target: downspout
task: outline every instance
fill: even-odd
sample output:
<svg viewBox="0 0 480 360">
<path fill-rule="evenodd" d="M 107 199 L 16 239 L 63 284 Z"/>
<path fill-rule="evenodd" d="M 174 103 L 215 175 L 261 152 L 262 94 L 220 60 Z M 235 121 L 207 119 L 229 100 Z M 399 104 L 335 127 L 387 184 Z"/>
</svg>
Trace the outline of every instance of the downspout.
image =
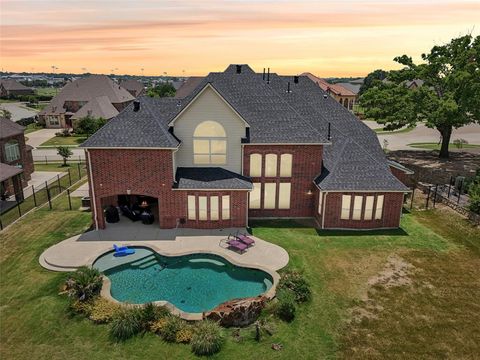
<svg viewBox="0 0 480 360">
<path fill-rule="evenodd" d="M 325 195 L 323 199 L 321 200 L 323 200 L 322 207 L 323 207 L 322 212 L 322 229 L 324 229 L 325 215 L 326 202 L 327 198 L 328 192 L 325 192 Z"/>
<path fill-rule="evenodd" d="M 92 170 L 90 153 L 89 153 L 88 149 L 85 149 L 87 155 L 89 171 L 90 179 L 91 189 L 93 201 L 94 218 L 95 224 L 95 229 L 97 230 L 99 229 L 98 225 L 97 210 L 95 193 L 94 188 L 93 175 Z"/>
</svg>

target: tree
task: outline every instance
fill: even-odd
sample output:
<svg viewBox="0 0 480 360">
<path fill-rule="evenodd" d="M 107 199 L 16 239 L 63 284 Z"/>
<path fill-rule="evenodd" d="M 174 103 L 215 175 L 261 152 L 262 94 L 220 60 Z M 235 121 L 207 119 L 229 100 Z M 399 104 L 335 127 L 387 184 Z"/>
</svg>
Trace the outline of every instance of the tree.
<svg viewBox="0 0 480 360">
<path fill-rule="evenodd" d="M 367 90 L 373 86 L 379 81 L 383 81 L 387 76 L 388 72 L 384 70 L 380 69 L 378 69 L 370 73 L 365 77 L 364 81 L 359 90 L 359 95 L 361 95 Z"/>
<path fill-rule="evenodd" d="M 175 96 L 176 91 L 172 84 L 170 83 L 163 83 L 158 85 L 157 85 L 148 89 L 147 91 L 147 95 L 151 97 L 171 97 Z"/>
<path fill-rule="evenodd" d="M 400 64 L 404 65 L 404 69 L 388 72 L 388 82 L 374 82 L 373 86 L 365 91 L 360 98 L 366 117 L 386 125 L 385 129 L 392 130 L 407 126 L 413 126 L 418 122 L 424 122 L 427 127 L 438 129 L 441 136 L 441 147 L 439 157 L 448 159 L 449 153 L 448 148 L 453 129 L 461 127 L 470 123 L 480 122 L 480 36 L 473 38 L 471 34 L 451 40 L 448 44 L 440 46 L 434 46 L 429 54 L 422 54 L 423 63 L 416 65 L 411 58 L 405 55 L 393 59 Z M 420 79 L 424 81 L 424 85 L 414 89 L 408 89 L 405 84 L 407 80 Z"/>
<path fill-rule="evenodd" d="M 94 133 L 104 125 L 106 124 L 106 120 L 102 118 L 95 118 L 90 116 L 86 116 L 86 117 L 80 119 L 75 125 L 75 132 L 79 134 L 83 134 L 87 136 L 88 137 Z"/>
<path fill-rule="evenodd" d="M 469 210 L 475 213 L 480 214 L 480 169 L 477 169 L 475 178 L 473 180 L 468 189 L 469 203 Z"/>
<path fill-rule="evenodd" d="M 57 147 L 57 154 L 60 155 L 63 159 L 63 166 L 68 166 L 67 163 L 67 159 L 71 157 L 73 154 L 73 152 L 68 147 L 64 146 L 61 146 Z"/>
</svg>

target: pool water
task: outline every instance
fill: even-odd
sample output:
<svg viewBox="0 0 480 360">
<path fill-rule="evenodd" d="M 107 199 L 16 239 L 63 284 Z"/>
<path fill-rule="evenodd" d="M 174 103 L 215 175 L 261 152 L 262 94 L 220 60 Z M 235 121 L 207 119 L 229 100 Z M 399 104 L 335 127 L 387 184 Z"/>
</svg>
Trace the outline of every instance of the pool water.
<svg viewBox="0 0 480 360">
<path fill-rule="evenodd" d="M 113 252 L 106 253 L 95 261 L 94 266 L 104 273 L 111 281 L 111 296 L 119 301 L 137 304 L 166 300 L 185 312 L 198 313 L 211 310 L 221 303 L 231 299 L 256 296 L 265 292 L 272 287 L 272 277 L 267 273 L 261 270 L 235 266 L 220 256 L 209 254 L 197 254 L 175 257 L 169 257 L 163 256 L 148 248 L 136 247 L 136 253 L 130 256 L 117 258 L 113 256 Z"/>
</svg>

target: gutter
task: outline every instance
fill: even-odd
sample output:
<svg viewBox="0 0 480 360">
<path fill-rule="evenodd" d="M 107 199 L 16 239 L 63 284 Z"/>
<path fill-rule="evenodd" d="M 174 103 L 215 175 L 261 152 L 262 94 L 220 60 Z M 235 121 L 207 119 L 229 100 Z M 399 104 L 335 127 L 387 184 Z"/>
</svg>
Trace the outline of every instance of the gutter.
<svg viewBox="0 0 480 360">
<path fill-rule="evenodd" d="M 94 186 L 93 176 L 91 162 L 90 154 L 88 150 L 89 149 L 85 149 L 86 155 L 87 153 L 87 158 L 89 169 L 89 174 L 93 201 L 94 217 L 95 225 L 95 229 L 98 230 L 99 228 L 98 224 L 97 211 L 96 200 Z"/>
</svg>

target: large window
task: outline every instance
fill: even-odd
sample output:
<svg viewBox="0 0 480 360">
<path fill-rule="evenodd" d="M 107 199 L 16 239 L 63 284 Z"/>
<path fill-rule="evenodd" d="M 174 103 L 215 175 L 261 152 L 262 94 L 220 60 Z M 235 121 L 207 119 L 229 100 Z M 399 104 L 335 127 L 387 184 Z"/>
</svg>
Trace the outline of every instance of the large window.
<svg viewBox="0 0 480 360">
<path fill-rule="evenodd" d="M 264 209 L 275 209 L 276 203 L 276 183 L 265 183 L 264 186 Z"/>
<path fill-rule="evenodd" d="M 5 153 L 5 159 L 8 163 L 9 162 L 15 161 L 20 159 L 20 150 L 18 141 L 14 140 L 11 140 L 4 145 Z"/>
<path fill-rule="evenodd" d="M 205 196 L 199 196 L 198 198 L 199 216 L 199 220 L 207 220 L 207 197 Z"/>
<path fill-rule="evenodd" d="M 384 195 L 378 195 L 377 198 L 377 200 L 375 214 L 375 220 L 378 220 L 382 219 L 383 213 L 383 207 L 384 199 Z"/>
<path fill-rule="evenodd" d="M 361 219 L 362 209 L 363 200 L 363 196 L 355 196 L 354 199 L 354 204 L 352 218 L 354 220 L 359 220 Z"/>
<path fill-rule="evenodd" d="M 218 196 L 211 196 L 210 199 L 210 220 L 219 220 L 219 200 Z"/>
<path fill-rule="evenodd" d="M 229 220 L 230 218 L 230 197 L 229 195 L 226 195 L 222 196 L 222 219 L 225 220 Z"/>
<path fill-rule="evenodd" d="M 273 177 L 277 176 L 277 155 L 275 154 L 267 154 L 265 158 L 265 176 L 268 177 Z"/>
<path fill-rule="evenodd" d="M 261 177 L 262 167 L 262 155 L 260 154 L 251 154 L 250 157 L 250 171 L 249 176 L 252 177 Z"/>
<path fill-rule="evenodd" d="M 188 198 L 188 219 L 191 220 L 195 220 L 196 218 L 196 201 L 195 196 L 191 195 L 189 195 Z"/>
<path fill-rule="evenodd" d="M 253 183 L 253 190 L 250 192 L 249 197 L 249 208 L 252 209 L 260 209 L 261 205 L 261 183 Z"/>
<path fill-rule="evenodd" d="M 342 199 L 341 218 L 343 220 L 349 220 L 350 216 L 351 200 L 351 195 L 342 195 Z"/>
<path fill-rule="evenodd" d="M 372 220 L 373 214 L 374 196 L 366 196 L 365 207 L 364 216 L 364 220 Z"/>
<path fill-rule="evenodd" d="M 291 184 L 289 183 L 280 183 L 279 186 L 279 201 L 278 208 L 281 209 L 288 209 L 290 208 L 291 188 Z"/>
<path fill-rule="evenodd" d="M 280 176 L 283 177 L 291 177 L 292 175 L 292 154 L 282 154 L 280 158 Z"/>
<path fill-rule="evenodd" d="M 57 126 L 60 125 L 59 119 L 58 116 L 49 116 L 47 117 L 49 125 L 53 126 Z"/>
<path fill-rule="evenodd" d="M 203 165 L 210 165 L 208 164 L 219 165 L 226 164 L 226 155 L 227 143 L 226 134 L 223 126 L 216 122 L 212 121 L 205 121 L 197 126 L 194 132 L 193 146 L 194 158 L 194 164 Z"/>
</svg>

